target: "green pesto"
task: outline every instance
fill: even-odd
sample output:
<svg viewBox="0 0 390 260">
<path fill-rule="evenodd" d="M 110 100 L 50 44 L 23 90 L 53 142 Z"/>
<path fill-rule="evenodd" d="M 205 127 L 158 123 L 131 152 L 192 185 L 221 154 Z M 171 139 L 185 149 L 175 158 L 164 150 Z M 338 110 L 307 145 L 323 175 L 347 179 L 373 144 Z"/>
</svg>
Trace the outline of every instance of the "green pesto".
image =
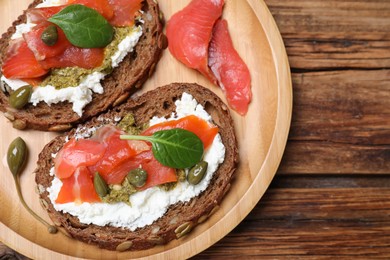
<svg viewBox="0 0 390 260">
<path fill-rule="evenodd" d="M 135 119 L 133 115 L 134 114 L 129 113 L 127 114 L 126 114 L 118 124 L 117 126 L 122 130 L 127 133 L 133 135 L 138 135 L 141 133 L 141 129 L 139 127 L 135 126 Z"/>
<path fill-rule="evenodd" d="M 51 85 L 58 89 L 69 87 L 73 87 L 78 86 L 83 79 L 88 75 L 94 72 L 102 72 L 108 74 L 112 72 L 111 60 L 111 56 L 118 50 L 118 44 L 126 37 L 131 34 L 135 30 L 139 29 L 135 27 L 115 27 L 114 38 L 112 42 L 104 48 L 104 60 L 101 66 L 93 69 L 87 69 L 76 67 L 72 67 L 60 68 L 52 69 L 50 75 L 45 78 L 41 85 L 44 86 Z"/>
<path fill-rule="evenodd" d="M 112 185 L 108 185 L 110 186 L 110 193 L 102 198 L 103 202 L 108 203 L 113 203 L 122 202 L 126 203 L 131 206 L 129 199 L 130 195 L 135 193 L 137 190 L 134 186 L 130 184 L 126 177 L 122 183 L 121 188 L 122 189 L 116 190 L 118 189 L 114 189 Z"/>
<path fill-rule="evenodd" d="M 162 189 L 162 190 L 167 191 L 173 190 L 177 185 L 177 183 L 180 182 L 182 182 L 186 180 L 186 174 L 184 169 L 176 169 L 176 173 L 178 181 L 178 182 L 174 182 L 162 184 L 158 186 Z"/>
<path fill-rule="evenodd" d="M 149 125 L 148 124 L 144 124 L 140 126 L 137 126 L 135 120 L 134 115 L 130 113 L 129 113 L 125 115 L 118 124 L 117 126 L 122 130 L 128 134 L 133 135 L 140 135 L 142 131 L 143 131 L 149 127 Z"/>
</svg>

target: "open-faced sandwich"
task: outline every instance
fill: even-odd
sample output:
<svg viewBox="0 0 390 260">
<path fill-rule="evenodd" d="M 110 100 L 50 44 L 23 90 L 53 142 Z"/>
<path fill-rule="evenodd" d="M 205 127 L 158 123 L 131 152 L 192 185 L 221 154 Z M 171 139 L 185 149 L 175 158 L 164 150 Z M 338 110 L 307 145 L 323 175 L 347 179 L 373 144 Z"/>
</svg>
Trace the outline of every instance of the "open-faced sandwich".
<svg viewBox="0 0 390 260">
<path fill-rule="evenodd" d="M 40 154 L 36 171 L 36 181 L 42 203 L 54 224 L 72 237 L 87 243 L 95 244 L 102 248 L 121 251 L 146 249 L 182 237 L 214 213 L 229 188 L 238 161 L 238 152 L 232 119 L 227 107 L 213 92 L 196 84 L 174 83 L 130 99 L 106 113 L 94 118 L 65 134 L 56 138 L 46 145 Z"/>
<path fill-rule="evenodd" d="M 18 129 L 31 128 L 40 130 L 59 131 L 69 130 L 73 126 L 125 101 L 131 93 L 141 86 L 154 70 L 162 49 L 166 47 L 166 40 L 162 32 L 161 15 L 156 1 L 152 0 L 35 0 L 0 39 L 0 60 L 1 72 L 0 109 L 9 120 L 13 121 L 13 126 Z"/>
</svg>

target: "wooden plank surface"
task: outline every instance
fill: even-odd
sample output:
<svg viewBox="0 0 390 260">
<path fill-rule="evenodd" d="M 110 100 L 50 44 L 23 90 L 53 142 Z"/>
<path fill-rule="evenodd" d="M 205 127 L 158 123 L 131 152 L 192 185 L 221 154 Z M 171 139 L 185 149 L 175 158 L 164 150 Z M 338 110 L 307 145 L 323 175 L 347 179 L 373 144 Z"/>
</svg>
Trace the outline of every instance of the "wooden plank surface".
<svg viewBox="0 0 390 260">
<path fill-rule="evenodd" d="M 269 190 L 247 218 L 227 236 L 210 248 L 195 257 L 195 259 L 216 258 L 305 258 L 336 258 L 345 259 L 390 258 L 390 83 L 390 0 L 363 0 L 265 0 L 274 16 L 284 39 L 292 71 L 294 94 L 294 112 L 289 142 L 280 168 Z"/>
<path fill-rule="evenodd" d="M 52 259 L 52 258 L 65 259 L 67 255 L 75 257 L 97 259 L 126 259 L 132 257 L 145 257 L 174 259 L 193 256 L 215 243 L 238 225 L 253 208 L 265 192 L 276 172 L 284 151 L 291 120 L 292 96 L 291 80 L 288 62 L 282 40 L 272 17 L 264 2 L 256 0 L 229 0 L 224 7 L 223 16 L 232 24 L 240 24 L 240 26 L 229 27 L 233 43 L 250 70 L 251 74 L 253 100 L 245 117 L 232 113 L 239 151 L 240 163 L 237 167 L 230 191 L 223 200 L 215 214 L 196 228 L 187 236 L 163 246 L 157 246 L 147 250 L 118 253 L 97 248 L 67 237 L 60 233 L 52 236 L 47 234 L 45 227 L 35 220 L 16 202 L 17 198 L 11 175 L 5 176 L 0 184 L 0 204 L 7 211 L 0 211 L 0 240 L 30 257 Z M 221 89 L 214 86 L 198 73 L 185 67 L 177 61 L 166 50 L 155 71 L 144 85 L 138 94 L 172 82 L 196 82 L 209 88 L 224 99 Z M 0 121 L 3 126 L 0 136 L 7 137 L 11 140 L 17 136 L 22 136 L 29 147 L 29 158 L 21 178 L 21 186 L 24 194 L 34 194 L 35 186 L 33 171 L 36 167 L 36 160 L 41 149 L 51 138 L 48 133 L 33 131 L 21 132 L 13 129 L 3 116 Z M 181 1 L 160 1 L 160 8 L 167 20 L 175 12 L 184 7 L 189 0 Z M 2 31 L 6 31 L 6 25 L 11 23 L 10 16 L 6 13 L 20 13 L 21 9 L 15 9 L 16 3 L 6 0 L 10 9 L 0 8 Z M 37 199 L 31 196 L 25 196 L 27 204 L 39 215 L 47 219 L 47 215 Z M 1 153 L 6 154 L 7 142 L 1 142 L 0 147 Z M 0 168 L 1 172 L 9 172 L 5 162 Z M 29 0 L 18 1 L 26 4 Z M 176 71 L 168 74 L 167 71 Z M 248 140 L 247 136 L 253 136 Z"/>
<path fill-rule="evenodd" d="M 288 145 L 279 170 L 270 188 L 255 208 L 239 226 L 217 244 L 197 256 L 196 259 L 213 258 L 249 258 L 274 259 L 311 258 L 364 259 L 377 258 L 388 259 L 390 255 L 390 178 L 390 4 L 388 0 L 361 1 L 357 0 L 283 0 L 265 0 L 274 17 L 283 37 L 291 66 L 294 92 L 294 102 L 292 124 Z"/>
</svg>

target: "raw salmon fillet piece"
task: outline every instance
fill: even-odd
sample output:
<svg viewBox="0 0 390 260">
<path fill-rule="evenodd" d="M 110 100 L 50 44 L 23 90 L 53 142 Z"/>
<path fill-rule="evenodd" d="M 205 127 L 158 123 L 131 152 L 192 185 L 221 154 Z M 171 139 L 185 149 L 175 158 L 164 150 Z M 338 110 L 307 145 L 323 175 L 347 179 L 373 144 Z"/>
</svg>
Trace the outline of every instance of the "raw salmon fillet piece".
<svg viewBox="0 0 390 260">
<path fill-rule="evenodd" d="M 248 68 L 235 49 L 232 42 L 228 29 L 227 20 L 218 20 L 215 25 L 212 39 L 210 43 L 209 52 L 209 65 L 211 69 L 218 81 L 218 83 L 224 92 L 230 106 L 241 115 L 245 115 L 248 110 L 248 106 L 252 98 L 250 73 Z"/>
<path fill-rule="evenodd" d="M 181 62 L 190 68 L 198 70 L 200 72 L 215 84 L 218 84 L 215 77 L 208 66 L 208 53 L 209 45 L 212 35 L 214 25 L 216 21 L 222 14 L 224 0 L 193 0 L 183 9 L 172 16 L 167 25 L 166 35 L 169 43 L 168 47 L 172 55 Z"/>
</svg>

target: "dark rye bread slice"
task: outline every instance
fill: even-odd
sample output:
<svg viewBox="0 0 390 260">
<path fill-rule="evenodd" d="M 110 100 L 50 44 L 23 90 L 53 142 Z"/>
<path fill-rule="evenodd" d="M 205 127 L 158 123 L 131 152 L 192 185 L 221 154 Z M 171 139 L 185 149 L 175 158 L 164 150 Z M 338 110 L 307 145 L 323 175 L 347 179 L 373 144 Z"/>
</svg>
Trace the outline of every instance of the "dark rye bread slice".
<svg viewBox="0 0 390 260">
<path fill-rule="evenodd" d="M 238 151 L 232 119 L 226 105 L 211 91 L 196 84 L 180 83 L 174 83 L 146 93 L 141 96 L 129 100 L 120 106 L 78 127 L 78 129 L 86 129 L 106 123 L 130 113 L 134 114 L 137 124 L 141 125 L 148 122 L 153 116 L 168 117 L 176 109 L 174 101 L 182 96 L 183 91 L 189 93 L 205 108 L 219 128 L 219 132 L 226 149 L 226 153 L 224 161 L 219 167 L 207 189 L 198 196 L 185 203 L 178 203 L 170 207 L 165 215 L 150 225 L 136 230 L 132 232 L 127 229 L 107 226 L 87 225 L 80 223 L 78 218 L 55 210 L 48 196 L 47 187 L 51 186 L 52 177 L 49 172 L 53 165 L 53 159 L 52 154 L 56 153 L 64 145 L 66 136 L 71 137 L 78 131 L 74 129 L 66 135 L 57 137 L 44 147 L 39 156 L 37 168 L 35 172 L 37 185 L 40 192 L 40 199 L 45 201 L 42 205 L 47 205 L 46 209 L 53 222 L 72 237 L 87 243 L 95 244 L 102 248 L 113 250 L 140 250 L 149 248 L 159 244 L 164 244 L 187 233 L 196 225 L 206 220 L 217 209 L 223 197 L 228 190 L 238 161 Z"/>
<path fill-rule="evenodd" d="M 64 131 L 68 130 L 73 126 L 86 120 L 123 102 L 134 92 L 140 87 L 153 72 L 163 50 L 167 45 L 166 39 L 162 32 L 162 25 L 161 20 L 163 19 L 156 0 L 144 0 L 142 18 L 144 22 L 143 27 L 143 34 L 134 51 L 127 56 L 114 71 L 103 80 L 104 94 L 93 94 L 93 100 L 85 108 L 81 118 L 72 109 L 72 104 L 67 102 L 63 102 L 49 106 L 45 103 L 41 102 L 35 106 L 29 104 L 21 110 L 11 108 L 8 101 L 9 93 L 0 92 L 0 109 L 9 120 L 13 121 L 13 127 L 20 129 L 24 129 L 28 128 L 40 130 L 57 131 Z M 15 31 L 15 26 L 26 21 L 26 13 L 24 12 L 2 36 L 0 40 L 0 67 L 4 59 L 10 38 Z M 41 0 L 35 0 L 28 8 L 32 8 L 41 2 Z"/>
</svg>

